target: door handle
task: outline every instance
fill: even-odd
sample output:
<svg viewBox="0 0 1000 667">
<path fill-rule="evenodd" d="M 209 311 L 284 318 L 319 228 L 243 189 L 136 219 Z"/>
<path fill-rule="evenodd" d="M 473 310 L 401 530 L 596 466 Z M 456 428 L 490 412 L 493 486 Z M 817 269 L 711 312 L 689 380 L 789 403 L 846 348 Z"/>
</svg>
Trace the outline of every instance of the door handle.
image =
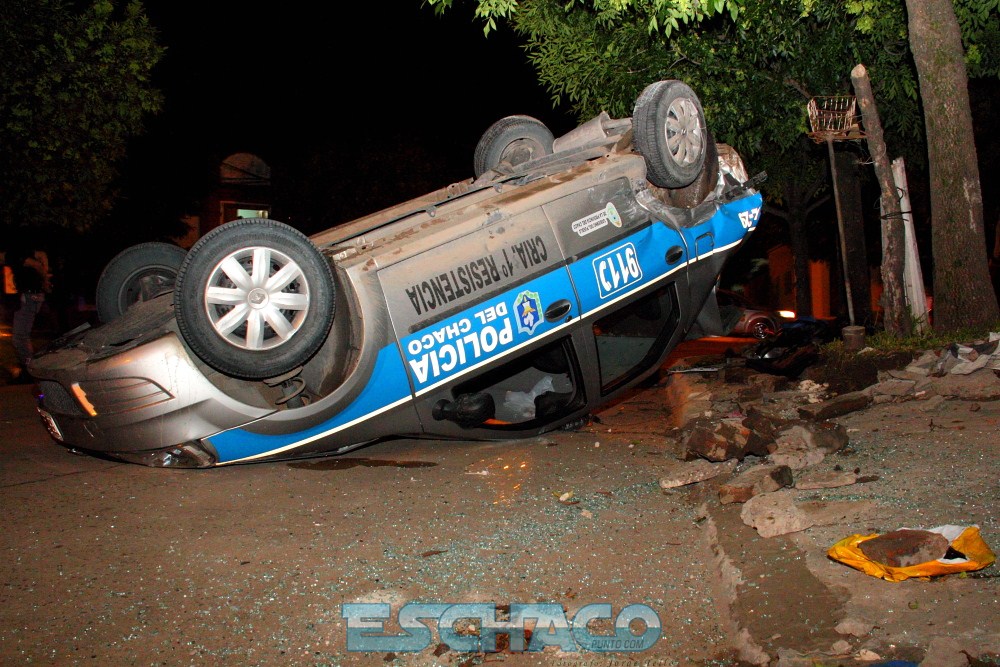
<svg viewBox="0 0 1000 667">
<path fill-rule="evenodd" d="M 544 312 L 545 319 L 548 321 L 553 322 L 560 319 L 570 311 L 571 307 L 571 302 L 566 299 L 561 299 L 554 302 L 547 307 Z"/>
<path fill-rule="evenodd" d="M 679 246 L 673 246 L 668 249 L 665 257 L 667 264 L 674 264 L 678 262 L 683 256 L 683 248 Z"/>
</svg>

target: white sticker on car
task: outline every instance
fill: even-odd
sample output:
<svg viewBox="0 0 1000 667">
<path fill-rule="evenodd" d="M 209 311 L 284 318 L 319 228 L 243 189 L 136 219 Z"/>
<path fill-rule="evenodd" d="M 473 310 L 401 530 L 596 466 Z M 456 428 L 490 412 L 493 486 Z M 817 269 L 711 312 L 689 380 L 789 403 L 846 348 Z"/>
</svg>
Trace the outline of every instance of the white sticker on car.
<svg viewBox="0 0 1000 667">
<path fill-rule="evenodd" d="M 622 227 L 622 218 L 613 203 L 609 202 L 604 209 L 577 220 L 572 223 L 571 227 L 573 231 L 582 237 L 608 225 L 609 223 L 618 228 Z"/>
</svg>

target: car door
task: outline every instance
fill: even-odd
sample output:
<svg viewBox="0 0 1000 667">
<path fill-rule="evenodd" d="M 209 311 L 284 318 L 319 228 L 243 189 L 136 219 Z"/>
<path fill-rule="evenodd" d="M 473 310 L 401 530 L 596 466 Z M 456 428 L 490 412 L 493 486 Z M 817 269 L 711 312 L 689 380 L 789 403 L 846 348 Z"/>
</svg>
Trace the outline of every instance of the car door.
<svg viewBox="0 0 1000 667">
<path fill-rule="evenodd" d="M 553 341 L 568 334 L 571 324 L 579 319 L 579 307 L 556 236 L 542 209 L 536 206 L 496 224 L 489 224 L 378 272 L 389 308 L 392 324 L 412 387 L 416 408 L 426 434 L 444 437 L 472 437 L 469 429 L 511 429 L 537 418 L 525 411 L 533 406 L 534 395 L 527 400 L 531 405 L 524 407 L 516 393 L 571 391 L 578 383 L 564 362 L 551 362 L 561 348 Z M 554 363 L 565 371 L 552 376 L 539 368 L 552 368 Z"/>
</svg>

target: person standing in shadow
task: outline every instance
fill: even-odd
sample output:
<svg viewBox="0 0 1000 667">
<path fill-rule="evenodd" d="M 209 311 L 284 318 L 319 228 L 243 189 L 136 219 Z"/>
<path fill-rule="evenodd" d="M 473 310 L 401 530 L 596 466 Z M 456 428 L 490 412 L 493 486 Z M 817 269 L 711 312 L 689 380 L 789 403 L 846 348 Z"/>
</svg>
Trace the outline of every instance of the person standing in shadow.
<svg viewBox="0 0 1000 667">
<path fill-rule="evenodd" d="M 45 303 L 46 294 L 51 290 L 51 277 L 47 253 L 39 248 L 29 244 L 21 244 L 6 255 L 7 259 L 14 272 L 14 280 L 18 294 L 18 309 L 13 313 L 12 326 L 12 341 L 19 366 L 11 369 L 12 383 L 28 383 L 32 381 L 26 365 L 33 355 L 33 347 L 31 337 L 37 315 Z"/>
</svg>

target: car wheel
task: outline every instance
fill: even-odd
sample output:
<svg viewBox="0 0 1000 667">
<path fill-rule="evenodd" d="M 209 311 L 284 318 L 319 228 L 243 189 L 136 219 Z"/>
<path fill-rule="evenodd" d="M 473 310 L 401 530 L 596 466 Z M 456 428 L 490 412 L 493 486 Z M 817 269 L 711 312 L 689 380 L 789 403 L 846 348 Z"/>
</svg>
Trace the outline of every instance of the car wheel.
<svg viewBox="0 0 1000 667">
<path fill-rule="evenodd" d="M 335 293 L 330 263 L 307 237 L 288 225 L 268 219 L 244 219 L 228 223 L 209 232 L 192 247 L 178 273 L 174 299 L 177 322 L 184 339 L 199 358 L 224 374 L 244 379 L 261 379 L 279 376 L 307 362 L 325 341 L 334 319 Z"/>
<path fill-rule="evenodd" d="M 489 127 L 479 140 L 474 152 L 474 174 L 477 179 L 488 171 L 504 164 L 514 167 L 536 158 L 551 154 L 553 150 L 554 134 L 540 121 L 530 116 L 516 115 L 502 118 Z"/>
<path fill-rule="evenodd" d="M 691 184 L 701 172 L 706 160 L 708 140 L 703 109 L 698 97 L 691 88 L 681 81 L 673 80 L 664 80 L 648 85 L 636 100 L 633 116 L 634 142 L 638 151 L 645 159 L 647 166 L 647 179 L 656 186 L 667 188 L 680 188 Z"/>
<path fill-rule="evenodd" d="M 766 338 L 775 332 L 776 329 L 774 323 L 768 320 L 760 319 L 751 322 L 748 328 L 751 335 L 756 339 L 761 340 Z"/>
<path fill-rule="evenodd" d="M 126 248 L 110 260 L 99 277 L 96 289 L 96 306 L 99 319 L 103 322 L 108 322 L 122 315 L 128 307 L 138 302 L 148 300 L 173 289 L 177 273 L 187 253 L 184 249 L 172 244 L 163 242 L 146 242 Z"/>
<path fill-rule="evenodd" d="M 679 188 L 664 190 L 666 202 L 675 207 L 688 209 L 693 208 L 702 203 L 715 188 L 718 182 L 720 168 L 718 148 L 710 131 L 706 130 L 706 150 L 704 166 L 694 181 L 686 186 Z"/>
</svg>

